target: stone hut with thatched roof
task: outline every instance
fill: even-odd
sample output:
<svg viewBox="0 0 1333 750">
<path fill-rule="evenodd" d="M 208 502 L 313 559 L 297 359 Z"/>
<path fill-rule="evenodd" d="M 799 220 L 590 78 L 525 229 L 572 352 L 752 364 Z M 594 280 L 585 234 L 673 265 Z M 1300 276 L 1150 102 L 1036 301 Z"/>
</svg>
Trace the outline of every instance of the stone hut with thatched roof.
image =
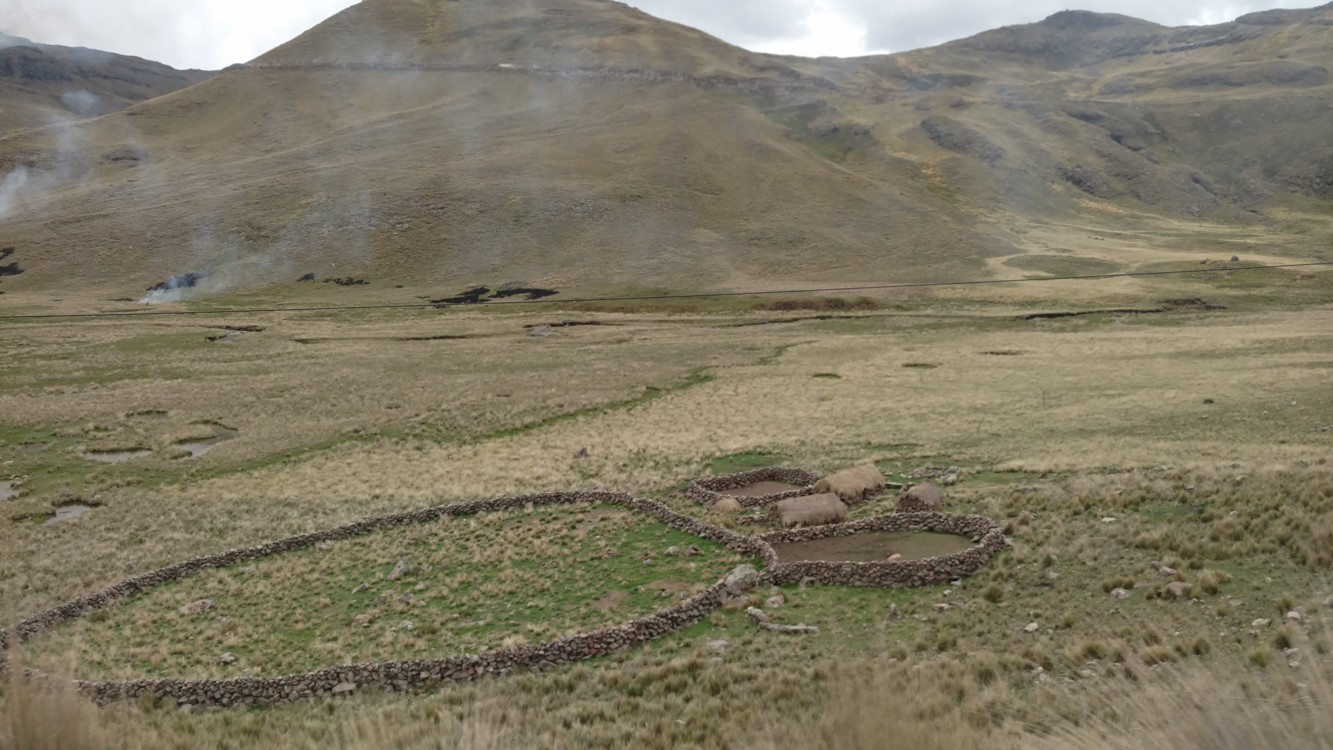
<svg viewBox="0 0 1333 750">
<path fill-rule="evenodd" d="M 841 523 L 847 521 L 848 507 L 835 493 L 815 494 L 780 501 L 772 507 L 771 519 L 783 528 L 804 527 Z"/>
<path fill-rule="evenodd" d="M 885 477 L 874 464 L 865 464 L 827 476 L 815 483 L 814 493 L 834 493 L 844 502 L 853 503 L 862 500 L 883 490 L 886 485 Z"/>
<path fill-rule="evenodd" d="M 939 511 L 945 507 L 947 502 L 943 491 L 930 482 L 907 486 L 900 494 L 897 506 L 897 511 L 904 512 Z"/>
</svg>

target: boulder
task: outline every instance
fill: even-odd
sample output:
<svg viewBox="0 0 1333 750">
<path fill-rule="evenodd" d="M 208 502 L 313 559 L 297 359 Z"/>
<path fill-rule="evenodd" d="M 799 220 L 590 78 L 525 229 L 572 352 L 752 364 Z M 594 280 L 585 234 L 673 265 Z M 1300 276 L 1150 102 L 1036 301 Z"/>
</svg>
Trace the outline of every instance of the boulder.
<svg viewBox="0 0 1333 750">
<path fill-rule="evenodd" d="M 389 580 L 397 580 L 412 572 L 413 567 L 407 559 L 401 558 L 398 562 L 388 576 Z"/>
<path fill-rule="evenodd" d="M 761 577 L 759 572 L 751 565 L 743 564 L 738 566 L 724 578 L 723 582 L 726 592 L 734 596 L 741 596 L 753 590 L 760 582 Z"/>
</svg>

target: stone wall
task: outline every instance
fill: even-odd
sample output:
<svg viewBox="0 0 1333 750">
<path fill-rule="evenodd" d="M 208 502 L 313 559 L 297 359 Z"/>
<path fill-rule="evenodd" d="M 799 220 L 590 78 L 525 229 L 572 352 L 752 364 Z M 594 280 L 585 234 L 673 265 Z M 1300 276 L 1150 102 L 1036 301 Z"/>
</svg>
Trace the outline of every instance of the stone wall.
<svg viewBox="0 0 1333 750">
<path fill-rule="evenodd" d="M 726 490 L 736 489 L 763 481 L 776 481 L 794 485 L 800 489 L 767 495 L 743 497 L 733 496 L 743 508 L 748 508 L 769 506 L 781 500 L 811 494 L 814 486 L 821 478 L 818 474 L 799 468 L 777 467 L 766 467 L 732 474 L 696 480 L 691 483 L 685 492 L 686 497 L 710 507 L 725 496 Z"/>
<path fill-rule="evenodd" d="M 763 552 L 766 580 L 778 585 L 805 581 L 818 584 L 896 588 L 940 584 L 975 574 L 995 556 L 1009 547 L 1010 543 L 998 526 L 985 516 L 967 516 L 930 512 L 915 513 L 894 513 L 848 523 L 769 533 L 758 538 L 767 546 Z M 860 562 L 807 561 L 781 563 L 773 549 L 773 544 L 843 536 L 870 531 L 925 531 L 954 534 L 971 538 L 975 546 L 961 552 L 919 560 Z"/>
<path fill-rule="evenodd" d="M 606 491 L 575 491 L 495 498 L 379 517 L 324 531 L 304 534 L 252 547 L 196 558 L 132 578 L 29 618 L 0 633 L 0 674 L 9 674 L 7 645 L 11 638 L 21 643 L 63 622 L 84 615 L 119 600 L 196 573 L 399 526 L 432 522 L 446 518 L 548 505 L 591 504 L 617 505 L 655 518 L 674 529 L 719 543 L 735 552 L 761 556 L 767 569 L 763 579 L 776 584 L 812 579 L 817 583 L 893 587 L 943 582 L 976 572 L 995 554 L 1008 546 L 1008 541 L 988 518 L 935 513 L 895 514 L 850 523 L 754 536 L 742 535 L 677 512 L 659 501 Z M 726 584 L 720 580 L 704 592 L 658 612 L 630 622 L 537 645 L 508 648 L 476 655 L 339 666 L 298 675 L 201 680 L 169 679 L 118 681 L 71 681 L 78 690 L 99 704 L 144 698 L 169 699 L 183 706 L 259 706 L 349 693 L 364 689 L 402 691 L 505 674 L 517 670 L 539 670 L 597 657 L 637 646 L 700 622 L 723 605 Z M 919 561 L 888 563 L 779 563 L 771 543 L 845 535 L 870 530 L 913 530 L 919 529 L 971 535 L 979 545 L 962 553 Z M 27 669 L 28 678 L 52 681 L 60 678 Z"/>
</svg>

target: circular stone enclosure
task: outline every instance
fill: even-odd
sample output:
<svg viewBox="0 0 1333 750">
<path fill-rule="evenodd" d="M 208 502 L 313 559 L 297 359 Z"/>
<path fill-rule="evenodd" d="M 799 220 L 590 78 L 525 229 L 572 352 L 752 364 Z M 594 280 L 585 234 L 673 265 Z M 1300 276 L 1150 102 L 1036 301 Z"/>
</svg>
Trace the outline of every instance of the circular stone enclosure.
<svg viewBox="0 0 1333 750">
<path fill-rule="evenodd" d="M 769 533 L 756 537 L 764 543 L 763 553 L 767 578 L 775 585 L 805 582 L 819 584 L 890 588 L 914 587 L 944 583 L 974 575 L 996 555 L 1010 547 L 1010 542 L 997 525 L 985 516 L 952 514 L 933 512 L 887 514 L 853 522 Z M 851 536 L 872 532 L 929 532 L 959 536 L 971 540 L 972 546 L 957 552 L 918 559 L 855 562 L 849 561 L 810 560 L 781 562 L 773 545 Z"/>
<path fill-rule="evenodd" d="M 694 480 L 684 493 L 688 498 L 710 507 L 724 497 L 731 497 L 737 500 L 743 508 L 765 507 L 784 499 L 810 494 L 821 475 L 800 468 L 780 467 L 766 467 L 737 473 L 702 479 Z M 783 485 L 790 487 L 784 490 Z"/>
<path fill-rule="evenodd" d="M 85 616 L 123 599 L 198 573 L 387 529 L 477 514 L 539 506 L 577 504 L 613 505 L 654 518 L 669 527 L 717 543 L 733 551 L 761 557 L 765 568 L 758 582 L 765 584 L 813 583 L 891 588 L 937 584 L 974 574 L 1011 543 L 990 518 L 939 513 L 896 513 L 843 524 L 745 536 L 675 511 L 661 502 L 617 492 L 569 491 L 466 502 L 370 519 L 353 524 L 190 560 L 124 580 L 105 589 L 28 618 L 0 632 L 0 678 L 10 674 L 9 640 L 26 641 L 66 621 Z M 69 680 L 26 667 L 23 674 L 38 681 L 67 683 L 99 705 L 149 697 L 192 706 L 259 706 L 348 694 L 364 688 L 398 692 L 498 676 L 521 670 L 542 670 L 631 649 L 703 621 L 735 595 L 729 575 L 696 595 L 657 612 L 629 622 L 534 645 L 522 645 L 476 654 L 333 666 L 301 674 L 212 679 Z M 888 562 L 780 562 L 772 544 L 856 534 L 867 531 L 926 531 L 967 536 L 975 545 L 962 552 L 923 559 Z M 814 475 L 790 468 L 741 473 L 739 482 L 805 480 Z"/>
</svg>

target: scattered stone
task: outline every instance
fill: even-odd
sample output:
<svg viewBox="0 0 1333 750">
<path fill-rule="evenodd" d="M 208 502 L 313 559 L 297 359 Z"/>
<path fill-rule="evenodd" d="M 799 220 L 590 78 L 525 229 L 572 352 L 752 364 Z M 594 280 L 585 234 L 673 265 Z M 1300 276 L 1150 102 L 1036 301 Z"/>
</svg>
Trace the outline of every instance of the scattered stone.
<svg viewBox="0 0 1333 750">
<path fill-rule="evenodd" d="M 353 617 L 353 624 L 363 628 L 369 627 L 373 619 L 372 615 L 366 614 L 361 614 Z"/>
<path fill-rule="evenodd" d="M 887 562 L 895 562 L 903 560 L 903 555 L 900 553 L 894 553 L 887 558 Z"/>
<path fill-rule="evenodd" d="M 746 611 L 747 616 L 761 629 L 771 632 L 789 634 L 814 634 L 819 632 L 818 627 L 803 624 L 791 625 L 777 625 L 772 623 L 764 611 L 750 606 Z"/>
<path fill-rule="evenodd" d="M 944 612 L 948 611 L 952 608 L 950 604 L 946 603 L 938 603 L 933 606 L 934 611 L 939 612 Z"/>
<path fill-rule="evenodd" d="M 412 572 L 413 568 L 409 561 L 405 558 L 401 558 L 388 576 L 389 580 L 397 580 Z"/>
<path fill-rule="evenodd" d="M 663 553 L 667 556 L 677 556 L 680 554 L 680 550 L 678 546 L 673 545 L 667 548 Z"/>
<path fill-rule="evenodd" d="M 1131 597 L 1131 593 L 1129 590 L 1122 588 L 1115 588 L 1110 593 L 1111 598 L 1116 599 L 1127 599 Z"/>
<path fill-rule="evenodd" d="M 212 609 L 217 605 L 213 599 L 202 599 L 183 606 L 178 610 L 181 615 L 191 616 L 203 613 Z"/>
<path fill-rule="evenodd" d="M 724 653 L 730 647 L 730 641 L 720 639 L 710 641 L 706 644 L 706 648 L 709 653 L 716 654 Z"/>
<path fill-rule="evenodd" d="M 687 549 L 686 554 L 688 556 L 698 556 L 702 555 L 702 551 L 698 546 L 692 545 Z"/>
<path fill-rule="evenodd" d="M 1255 628 L 1264 628 L 1268 627 L 1271 623 L 1271 619 L 1261 618 L 1260 619 L 1256 619 L 1252 622 L 1251 626 Z"/>
<path fill-rule="evenodd" d="M 882 621 L 886 623 L 900 619 L 900 613 L 895 603 L 891 603 L 889 610 Z"/>
<path fill-rule="evenodd" d="M 1157 561 L 1151 561 L 1150 565 L 1162 578 L 1168 578 L 1176 575 L 1178 571 Z"/>
<path fill-rule="evenodd" d="M 216 661 L 221 664 L 233 664 L 238 660 L 236 656 L 229 652 L 225 652 L 218 657 L 217 657 Z"/>
<path fill-rule="evenodd" d="M 353 594 L 357 594 L 362 593 L 370 589 L 370 585 L 367 583 L 362 583 L 354 588 L 351 592 Z"/>
<path fill-rule="evenodd" d="M 410 620 L 405 620 L 398 626 L 398 630 L 403 631 L 411 631 L 415 629 L 415 623 Z"/>
<path fill-rule="evenodd" d="M 785 597 L 781 594 L 768 597 L 765 601 L 765 606 L 769 608 L 778 608 L 783 606 L 786 602 Z"/>
<path fill-rule="evenodd" d="M 1102 523 L 1115 523 L 1118 519 L 1114 517 L 1104 517 L 1101 519 Z"/>
<path fill-rule="evenodd" d="M 1024 627 L 1024 632 L 1031 634 L 1032 633 L 1036 633 L 1040 628 L 1039 624 L 1033 621 Z"/>
<path fill-rule="evenodd" d="M 1285 618 L 1290 621 L 1300 621 L 1302 617 L 1301 613 L 1293 610 L 1286 613 Z"/>
</svg>

